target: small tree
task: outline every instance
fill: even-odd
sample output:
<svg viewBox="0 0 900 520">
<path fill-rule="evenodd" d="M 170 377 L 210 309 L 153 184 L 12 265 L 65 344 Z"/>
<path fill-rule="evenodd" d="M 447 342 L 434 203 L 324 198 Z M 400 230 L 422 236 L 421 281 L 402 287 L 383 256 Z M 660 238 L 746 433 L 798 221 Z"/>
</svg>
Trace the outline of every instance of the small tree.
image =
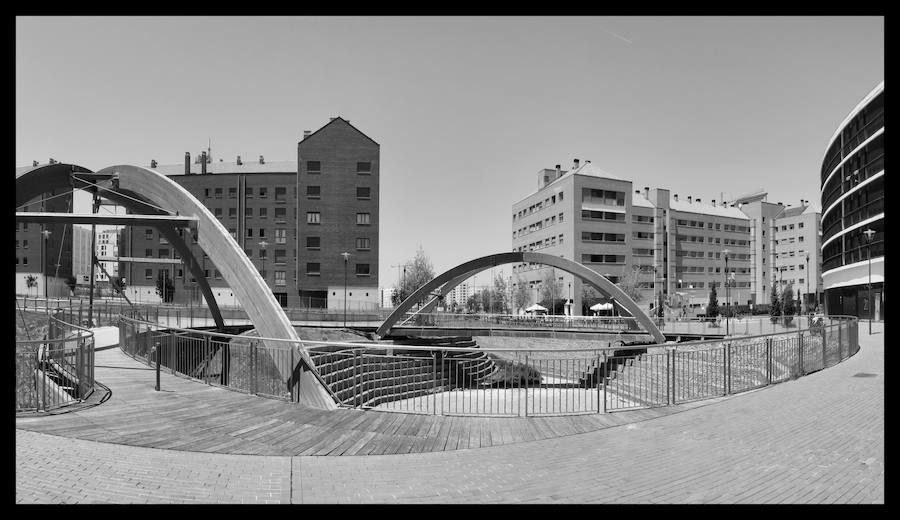
<svg viewBox="0 0 900 520">
<path fill-rule="evenodd" d="M 28 275 L 25 277 L 27 290 L 30 294 L 30 289 L 35 288 L 36 288 L 38 284 L 38 280 L 36 275 Z"/>
<path fill-rule="evenodd" d="M 73 276 L 69 276 L 66 280 L 66 284 L 69 289 L 71 294 L 74 294 L 77 283 L 77 279 Z"/>
<path fill-rule="evenodd" d="M 545 273 L 542 281 L 541 294 L 541 305 L 547 308 L 551 314 L 557 314 L 557 309 L 562 293 L 562 288 L 560 283 L 556 276 L 555 268 L 550 268 Z"/>
<path fill-rule="evenodd" d="M 784 317 L 784 325 L 789 325 L 795 313 L 794 291 L 791 283 L 787 288 L 782 291 L 782 313 Z"/>
<path fill-rule="evenodd" d="M 168 271 L 164 270 L 159 272 L 156 281 L 156 294 L 163 298 L 164 303 L 171 303 L 174 299 L 175 285 L 173 280 L 169 276 Z"/>
<path fill-rule="evenodd" d="M 771 294 L 770 306 L 769 310 L 770 318 L 772 323 L 776 323 L 779 319 L 781 315 L 781 302 L 778 293 L 777 288 L 774 284 L 772 287 Z"/>
<path fill-rule="evenodd" d="M 408 297 L 421 287 L 433 279 L 435 276 L 432 264 L 429 258 L 420 246 L 416 253 L 415 257 L 404 264 L 404 273 L 400 281 L 400 285 L 398 289 L 392 297 L 392 303 L 396 305 L 402 302 Z"/>
<path fill-rule="evenodd" d="M 798 287 L 797 294 L 796 305 L 797 313 L 799 314 L 804 311 L 804 308 L 800 289 Z M 808 309 L 805 310 L 808 312 Z"/>
<path fill-rule="evenodd" d="M 531 302 L 531 292 L 528 287 L 528 286 L 521 277 L 517 275 L 515 285 L 513 296 L 513 303 L 516 309 L 525 309 Z"/>
<path fill-rule="evenodd" d="M 636 303 L 640 302 L 643 296 L 640 287 L 639 266 L 633 266 L 633 269 L 625 269 L 623 275 L 616 284 L 620 289 Z"/>
<path fill-rule="evenodd" d="M 708 318 L 716 318 L 719 314 L 719 307 L 717 299 L 717 295 L 716 284 L 713 282 L 711 290 L 709 294 L 709 301 L 706 310 L 706 314 Z"/>
</svg>

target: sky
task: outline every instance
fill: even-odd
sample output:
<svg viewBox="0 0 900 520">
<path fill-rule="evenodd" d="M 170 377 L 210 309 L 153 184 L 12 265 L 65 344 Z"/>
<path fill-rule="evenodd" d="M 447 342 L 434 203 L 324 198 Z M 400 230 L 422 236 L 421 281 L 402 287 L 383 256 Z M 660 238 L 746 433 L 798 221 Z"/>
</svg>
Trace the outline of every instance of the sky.
<svg viewBox="0 0 900 520">
<path fill-rule="evenodd" d="M 797 205 L 801 199 L 819 200 L 819 171 L 827 143 L 845 116 L 884 76 L 884 17 L 18 17 L 16 23 L 16 167 L 54 159 L 97 170 L 115 164 L 182 163 L 184 152 L 199 153 L 210 139 L 214 156 L 224 158 L 265 156 L 268 161 L 296 160 L 296 146 L 305 130 L 316 130 L 339 115 L 380 144 L 380 286 L 396 283 L 397 264 L 410 260 L 421 246 L 439 273 L 470 259 L 511 249 L 511 205 L 537 190 L 537 171 L 560 164 L 568 170 L 576 157 L 633 182 L 634 188 L 657 187 L 708 201 L 767 189 L 770 201 Z M 76 212 L 89 212 L 88 198 L 77 198 Z"/>
</svg>

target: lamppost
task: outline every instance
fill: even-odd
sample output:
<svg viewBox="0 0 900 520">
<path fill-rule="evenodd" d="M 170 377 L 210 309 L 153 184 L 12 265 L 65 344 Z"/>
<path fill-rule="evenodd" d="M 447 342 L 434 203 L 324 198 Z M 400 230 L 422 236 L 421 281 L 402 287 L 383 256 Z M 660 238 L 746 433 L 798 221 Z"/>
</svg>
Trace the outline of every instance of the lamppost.
<svg viewBox="0 0 900 520">
<path fill-rule="evenodd" d="M 347 312 L 347 274 L 348 262 L 350 254 L 348 252 L 344 252 L 340 254 L 343 256 L 345 269 L 344 270 L 344 327 L 347 328 L 347 322 L 346 318 Z"/>
<path fill-rule="evenodd" d="M 268 287 L 268 283 L 266 277 L 265 265 L 266 257 L 266 249 L 268 245 L 268 242 L 262 239 L 258 244 L 260 248 L 260 258 L 262 262 L 262 275 Z"/>
<path fill-rule="evenodd" d="M 571 317 L 572 313 L 572 308 L 571 287 L 571 282 L 568 282 L 568 300 L 567 298 L 568 303 L 567 308 L 568 306 L 568 313 Z"/>
<path fill-rule="evenodd" d="M 807 292 L 805 296 L 806 304 L 806 312 L 808 315 L 810 311 L 809 290 L 809 279 L 810 275 L 809 266 L 809 260 L 810 256 L 808 251 L 805 256 L 806 264 L 806 272 Z"/>
<path fill-rule="evenodd" d="M 722 251 L 725 262 L 725 271 L 724 276 L 726 292 L 726 336 L 730 335 L 729 334 L 729 326 L 730 304 L 730 293 L 729 289 L 730 287 L 728 277 L 728 256 L 730 252 L 728 249 Z"/>
<path fill-rule="evenodd" d="M 41 245 L 41 270 L 43 275 L 44 281 L 44 295 L 46 301 L 48 297 L 47 276 L 45 264 L 45 252 L 47 249 L 46 245 L 51 231 L 46 229 L 42 229 L 41 233 L 43 237 Z"/>
<path fill-rule="evenodd" d="M 871 242 L 875 233 L 876 232 L 869 228 L 864 231 L 866 237 L 867 245 L 868 267 L 867 300 L 869 304 L 869 335 L 871 335 L 871 329 L 872 317 L 874 313 L 873 303 L 871 297 L 872 293 L 871 286 Z"/>
</svg>

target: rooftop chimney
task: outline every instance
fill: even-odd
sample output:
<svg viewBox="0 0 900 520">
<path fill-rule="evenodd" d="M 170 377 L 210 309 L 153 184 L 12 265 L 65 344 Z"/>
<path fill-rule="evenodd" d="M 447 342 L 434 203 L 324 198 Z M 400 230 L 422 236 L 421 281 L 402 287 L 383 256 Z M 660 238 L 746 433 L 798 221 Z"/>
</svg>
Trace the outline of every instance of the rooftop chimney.
<svg viewBox="0 0 900 520">
<path fill-rule="evenodd" d="M 189 152 L 185 152 L 184 165 L 184 174 L 187 175 L 191 174 L 190 167 L 191 157 Z"/>
<path fill-rule="evenodd" d="M 561 169 L 561 165 L 560 164 L 556 164 L 558 165 L 555 165 L 556 171 L 556 178 L 560 178 L 562 175 Z"/>
<path fill-rule="evenodd" d="M 31 166 L 35 167 L 39 165 L 38 161 L 34 160 L 33 161 L 33 165 Z"/>
<path fill-rule="evenodd" d="M 592 162 L 589 160 L 585 160 L 585 164 L 589 164 Z"/>
<path fill-rule="evenodd" d="M 308 130 L 304 130 L 303 135 L 303 139 L 305 139 L 313 132 L 309 130 Z"/>
<path fill-rule="evenodd" d="M 49 164 L 55 164 L 58 162 L 55 159 L 51 158 L 49 160 Z"/>
<path fill-rule="evenodd" d="M 574 160 L 574 164 L 573 169 L 577 169 L 579 166 L 579 159 L 575 158 Z"/>
<path fill-rule="evenodd" d="M 701 199 L 699 198 L 697 198 L 696 201 L 699 205 L 701 203 Z"/>
<path fill-rule="evenodd" d="M 238 165 L 242 165 L 242 163 L 240 155 L 239 154 L 236 158 L 236 164 Z"/>
<path fill-rule="evenodd" d="M 692 196 L 689 195 L 687 198 L 688 203 L 691 204 L 692 202 Z"/>
<path fill-rule="evenodd" d="M 678 194 L 674 194 L 673 197 L 675 202 L 678 202 Z"/>
<path fill-rule="evenodd" d="M 711 202 L 712 206 L 716 206 L 716 200 L 714 199 L 713 198 Z"/>
<path fill-rule="evenodd" d="M 776 203 L 780 206 L 783 206 L 783 203 L 781 202 Z"/>
<path fill-rule="evenodd" d="M 150 168 L 156 168 L 157 166 L 157 161 L 156 161 L 152 159 L 150 163 Z"/>
<path fill-rule="evenodd" d="M 334 121 L 336 118 L 337 117 L 330 117 L 330 121 Z"/>
<path fill-rule="evenodd" d="M 649 187 L 644 187 L 643 190 L 643 194 L 645 199 L 649 199 Z"/>
<path fill-rule="evenodd" d="M 201 174 L 207 174 L 207 154 L 205 151 L 201 153 Z"/>
<path fill-rule="evenodd" d="M 635 190 L 635 193 L 636 195 L 640 195 L 641 191 L 639 190 Z"/>
<path fill-rule="evenodd" d="M 259 158 L 259 164 L 265 164 L 264 160 L 264 156 L 262 155 L 260 155 Z"/>
</svg>

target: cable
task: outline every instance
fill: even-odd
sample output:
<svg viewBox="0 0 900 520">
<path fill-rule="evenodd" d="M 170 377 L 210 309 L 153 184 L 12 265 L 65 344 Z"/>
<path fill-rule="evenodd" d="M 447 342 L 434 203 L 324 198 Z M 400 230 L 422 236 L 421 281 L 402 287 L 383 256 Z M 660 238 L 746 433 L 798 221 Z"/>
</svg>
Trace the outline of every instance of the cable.
<svg viewBox="0 0 900 520">
<path fill-rule="evenodd" d="M 20 209 L 32 204 L 39 203 L 43 203 L 58 197 L 66 196 L 67 195 L 71 195 L 71 192 L 67 191 L 62 192 L 62 193 L 46 198 L 35 200 L 29 201 L 16 207 L 16 209 Z"/>
<path fill-rule="evenodd" d="M 73 175 L 72 177 L 76 180 L 78 180 L 90 186 L 98 188 L 100 190 L 111 192 L 128 199 L 142 204 L 145 204 L 161 211 L 168 214 L 174 213 L 161 207 L 144 200 L 142 200 L 132 197 L 120 192 L 113 189 L 107 188 L 91 182 L 80 178 Z"/>
<path fill-rule="evenodd" d="M 23 324 L 23 328 L 29 341 L 31 340 L 30 333 L 22 310 L 18 303 L 18 300 L 16 300 L 16 306 L 18 310 Z"/>
</svg>

